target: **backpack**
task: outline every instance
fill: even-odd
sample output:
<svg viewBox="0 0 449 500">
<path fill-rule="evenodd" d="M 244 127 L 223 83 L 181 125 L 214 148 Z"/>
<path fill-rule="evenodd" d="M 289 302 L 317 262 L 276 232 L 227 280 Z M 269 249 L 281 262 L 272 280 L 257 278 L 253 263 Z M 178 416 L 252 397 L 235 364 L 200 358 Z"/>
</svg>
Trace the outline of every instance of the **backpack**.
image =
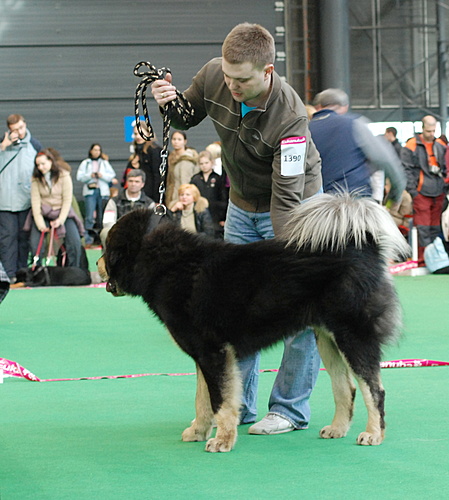
<svg viewBox="0 0 449 500">
<path fill-rule="evenodd" d="M 449 256 L 445 246 L 441 238 L 437 237 L 431 244 L 427 245 L 424 251 L 424 259 L 426 266 L 431 273 L 438 274 L 449 274 Z"/>
<path fill-rule="evenodd" d="M 441 225 L 443 233 L 443 236 L 446 241 L 449 241 L 449 195 L 447 195 L 446 200 L 446 207 L 442 213 L 441 218 Z"/>
</svg>

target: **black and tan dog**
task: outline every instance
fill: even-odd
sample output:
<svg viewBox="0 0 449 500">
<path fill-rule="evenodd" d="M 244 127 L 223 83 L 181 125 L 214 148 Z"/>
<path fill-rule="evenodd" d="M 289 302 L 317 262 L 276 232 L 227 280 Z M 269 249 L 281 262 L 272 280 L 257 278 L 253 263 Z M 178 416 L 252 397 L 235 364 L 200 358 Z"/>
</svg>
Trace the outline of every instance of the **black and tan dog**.
<svg viewBox="0 0 449 500">
<path fill-rule="evenodd" d="M 158 216 L 149 211 L 134 211 L 118 220 L 109 233 L 106 252 L 98 264 L 100 274 L 107 283 L 107 290 L 115 295 L 140 296 L 162 321 L 178 344 L 197 364 L 196 418 L 182 434 L 183 441 L 203 441 L 210 437 L 214 417 L 217 425 L 216 436 L 207 441 L 206 450 L 211 452 L 230 451 L 236 442 L 241 392 L 241 382 L 237 361 L 309 326 L 314 326 L 320 355 L 332 381 L 336 409 L 333 421 L 319 432 L 323 438 L 339 438 L 346 435 L 352 418 L 355 393 L 354 376 L 361 390 L 368 412 L 367 429 L 358 436 L 357 442 L 362 445 L 379 445 L 384 437 L 384 392 L 380 375 L 381 346 L 397 337 L 401 323 L 400 307 L 387 266 L 388 259 L 408 254 L 409 247 L 387 212 L 371 200 L 354 198 L 348 195 L 321 195 L 303 204 L 292 215 L 284 238 L 241 245 L 212 240 L 185 231 L 169 223 L 162 223 L 154 229 L 147 231 Z"/>
</svg>

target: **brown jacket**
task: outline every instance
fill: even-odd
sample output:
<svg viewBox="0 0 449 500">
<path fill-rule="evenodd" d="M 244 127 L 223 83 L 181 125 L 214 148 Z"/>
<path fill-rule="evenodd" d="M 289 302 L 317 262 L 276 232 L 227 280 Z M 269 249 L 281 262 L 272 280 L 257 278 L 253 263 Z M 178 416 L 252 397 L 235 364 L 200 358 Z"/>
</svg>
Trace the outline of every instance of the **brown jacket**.
<svg viewBox="0 0 449 500">
<path fill-rule="evenodd" d="M 32 178 L 31 187 L 31 201 L 33 218 L 38 229 L 41 231 L 46 228 L 45 222 L 41 212 L 43 204 L 50 206 L 54 210 L 60 210 L 59 220 L 64 224 L 71 207 L 73 192 L 73 186 L 71 176 L 69 172 L 61 170 L 58 181 L 50 188 L 43 178 L 43 183 L 40 179 Z"/>
<path fill-rule="evenodd" d="M 303 200 L 316 194 L 322 186 L 320 157 L 309 132 L 307 113 L 303 104 L 297 93 L 274 72 L 271 91 L 265 107 L 252 110 L 242 118 L 240 103 L 235 101 L 225 83 L 221 66 L 221 58 L 216 58 L 207 63 L 194 78 L 192 85 L 184 92 L 196 112 L 189 126 L 176 115 L 172 115 L 172 123 L 174 127 L 182 129 L 197 125 L 208 115 L 211 119 L 222 144 L 222 159 L 223 165 L 230 179 L 230 200 L 244 210 L 259 212 L 270 211 L 274 230 L 278 235 L 289 216 L 289 212 Z M 296 175 L 281 175 L 281 140 L 296 137 L 305 138 L 306 147 L 304 155 L 304 172 Z"/>
</svg>

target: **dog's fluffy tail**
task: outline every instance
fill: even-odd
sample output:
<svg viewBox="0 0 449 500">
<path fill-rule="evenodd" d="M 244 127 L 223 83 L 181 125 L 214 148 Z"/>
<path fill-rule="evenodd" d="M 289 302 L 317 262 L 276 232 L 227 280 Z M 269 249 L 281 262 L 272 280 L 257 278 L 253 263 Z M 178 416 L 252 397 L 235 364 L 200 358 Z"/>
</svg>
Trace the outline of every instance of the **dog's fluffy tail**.
<svg viewBox="0 0 449 500">
<path fill-rule="evenodd" d="M 337 194 L 321 194 L 309 199 L 292 212 L 292 216 L 285 228 L 283 236 L 288 241 L 287 245 L 296 246 L 297 249 L 308 249 L 314 252 L 328 249 L 334 252 L 342 251 L 350 243 L 360 248 L 371 238 L 379 249 L 381 256 L 387 261 L 391 259 L 403 259 L 410 254 L 410 248 L 404 237 L 400 232 L 387 210 L 371 199 L 358 197 L 349 193 L 341 193 Z"/>
</svg>

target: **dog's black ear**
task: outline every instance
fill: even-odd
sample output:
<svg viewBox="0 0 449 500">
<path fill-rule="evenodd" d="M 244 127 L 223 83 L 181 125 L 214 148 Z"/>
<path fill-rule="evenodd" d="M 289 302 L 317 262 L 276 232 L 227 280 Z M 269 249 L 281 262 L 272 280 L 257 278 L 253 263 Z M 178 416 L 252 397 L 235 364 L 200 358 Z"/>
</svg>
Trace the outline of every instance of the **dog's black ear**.
<svg viewBox="0 0 449 500">
<path fill-rule="evenodd" d="M 118 263 L 120 259 L 120 255 L 119 252 L 113 250 L 108 252 L 108 258 L 107 260 L 108 266 L 113 267 Z"/>
</svg>

